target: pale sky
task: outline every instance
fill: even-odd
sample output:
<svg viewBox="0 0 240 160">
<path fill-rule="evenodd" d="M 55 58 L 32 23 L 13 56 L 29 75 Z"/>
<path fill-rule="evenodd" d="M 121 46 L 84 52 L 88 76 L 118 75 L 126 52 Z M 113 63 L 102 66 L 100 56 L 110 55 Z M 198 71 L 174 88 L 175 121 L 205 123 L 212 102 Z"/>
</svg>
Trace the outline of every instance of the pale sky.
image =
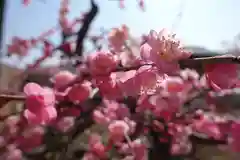
<svg viewBox="0 0 240 160">
<path fill-rule="evenodd" d="M 101 27 L 108 28 L 119 26 L 122 24 L 128 24 L 130 31 L 134 36 L 138 36 L 143 33 L 147 33 L 150 29 L 154 29 L 158 31 L 164 28 L 171 28 L 181 7 L 181 4 L 185 4 L 184 7 L 183 16 L 176 30 L 177 36 L 181 38 L 186 45 L 197 45 L 212 49 L 221 49 L 222 47 L 221 41 L 230 41 L 240 30 L 240 23 L 238 20 L 240 13 L 240 0 L 145 0 L 146 4 L 146 12 L 141 12 L 137 5 L 136 0 L 125 0 L 126 9 L 122 10 L 118 8 L 118 2 L 115 0 L 95 0 L 99 3 L 100 9 L 100 13 L 96 19 L 93 28 L 93 30 Z M 23 7 L 21 3 L 22 0 L 8 0 L 8 8 L 5 25 L 5 43 L 9 42 L 10 38 L 13 36 L 19 36 L 24 38 L 35 37 L 52 27 L 57 25 L 58 12 L 60 3 L 60 0 L 32 0 L 32 3 L 27 7 Z M 81 11 L 87 11 L 89 7 L 89 0 L 71 0 L 71 8 L 70 17 L 71 19 L 80 15 Z M 28 58 L 23 61 L 22 65 L 33 62 L 33 60 L 38 58 L 41 54 L 41 52 L 37 50 L 33 50 Z M 56 44 L 60 43 L 58 34 L 57 34 L 49 38 Z M 15 59 L 11 59 L 6 61 L 11 64 L 15 64 L 19 61 Z M 50 63 L 54 63 L 54 59 L 47 62 Z M 40 1 L 45 1 L 44 3 Z"/>
</svg>

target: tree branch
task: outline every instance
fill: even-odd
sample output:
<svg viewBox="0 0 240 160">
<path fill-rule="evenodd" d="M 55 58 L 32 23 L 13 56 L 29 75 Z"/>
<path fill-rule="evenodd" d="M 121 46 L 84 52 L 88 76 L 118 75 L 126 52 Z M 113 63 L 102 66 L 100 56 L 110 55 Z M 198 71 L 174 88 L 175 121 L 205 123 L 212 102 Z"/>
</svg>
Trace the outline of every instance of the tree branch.
<svg viewBox="0 0 240 160">
<path fill-rule="evenodd" d="M 96 16 L 99 10 L 99 9 L 95 2 L 93 1 L 95 0 L 91 0 L 91 8 L 90 12 L 87 13 L 85 17 L 84 16 L 83 24 L 77 35 L 77 40 L 75 53 L 80 57 L 83 55 L 83 46 L 84 40 L 87 34 L 91 24 Z"/>
<path fill-rule="evenodd" d="M 231 55 L 221 55 L 219 56 L 207 57 L 195 58 L 191 58 L 184 60 L 179 61 L 183 63 L 188 63 L 193 61 L 195 62 L 210 63 L 240 63 L 240 57 Z"/>
</svg>

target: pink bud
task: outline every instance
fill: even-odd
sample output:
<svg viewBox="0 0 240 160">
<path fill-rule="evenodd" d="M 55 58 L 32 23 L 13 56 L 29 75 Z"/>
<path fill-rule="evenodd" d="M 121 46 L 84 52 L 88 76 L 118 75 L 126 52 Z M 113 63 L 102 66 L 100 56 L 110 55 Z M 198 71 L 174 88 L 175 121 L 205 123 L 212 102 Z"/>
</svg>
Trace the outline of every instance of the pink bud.
<svg viewBox="0 0 240 160">
<path fill-rule="evenodd" d="M 68 132 L 74 125 L 74 118 L 72 117 L 64 117 L 59 120 L 58 121 L 56 125 L 57 128 L 62 132 Z"/>
<path fill-rule="evenodd" d="M 70 89 L 68 92 L 68 97 L 70 101 L 75 102 L 81 103 L 82 102 L 89 98 L 90 94 L 92 90 L 91 84 L 88 82 L 86 82 L 80 85 L 75 85 L 71 88 Z"/>
<path fill-rule="evenodd" d="M 69 83 L 75 79 L 76 77 L 76 75 L 68 71 L 60 71 L 60 72 L 54 75 L 51 79 L 51 80 L 54 84 L 55 89 L 56 88 L 59 88 Z"/>
<path fill-rule="evenodd" d="M 104 116 L 104 115 L 101 111 L 97 110 L 96 109 L 93 113 L 93 119 L 94 119 L 96 123 L 101 124 L 103 125 L 108 123 L 108 118 Z"/>
<path fill-rule="evenodd" d="M 88 57 L 88 62 L 90 71 L 93 75 L 104 74 L 108 74 L 109 72 L 117 67 L 118 61 L 115 56 L 111 53 L 107 52 L 98 52 L 89 56 Z"/>
<path fill-rule="evenodd" d="M 126 122 L 119 120 L 115 120 L 117 121 L 114 121 L 111 123 L 110 124 L 108 127 L 109 133 L 112 140 L 116 142 L 124 140 L 123 139 L 125 134 L 127 134 L 130 130 L 130 128 Z"/>
</svg>

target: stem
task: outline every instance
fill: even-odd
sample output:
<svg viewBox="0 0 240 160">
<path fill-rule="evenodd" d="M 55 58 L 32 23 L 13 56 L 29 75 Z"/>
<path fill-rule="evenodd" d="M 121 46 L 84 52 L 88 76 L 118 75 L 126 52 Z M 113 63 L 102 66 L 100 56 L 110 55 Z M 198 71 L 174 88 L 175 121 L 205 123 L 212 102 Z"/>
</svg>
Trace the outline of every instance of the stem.
<svg viewBox="0 0 240 160">
<path fill-rule="evenodd" d="M 83 43 L 85 38 L 87 34 L 91 24 L 99 11 L 99 10 L 98 6 L 94 3 L 94 0 L 91 0 L 91 7 L 92 7 L 90 11 L 91 12 L 88 12 L 83 21 L 83 24 L 77 35 L 76 49 L 75 52 L 79 57 L 82 57 L 83 53 Z"/>
<path fill-rule="evenodd" d="M 7 4 L 6 0 L 1 0 L 0 3 L 0 58 L 4 57 L 3 56 L 3 50 L 2 46 L 3 44 L 3 40 L 4 24 L 5 13 L 6 7 L 6 2 Z M 1 78 L 2 76 L 2 67 L 0 67 L 0 76 Z M 2 78 L 1 79 L 0 83 L 2 80 Z"/>
<path fill-rule="evenodd" d="M 195 62 L 210 63 L 240 63 L 240 57 L 231 55 L 222 55 L 220 56 L 207 57 L 197 58 L 191 58 L 184 60 L 179 61 L 183 63 L 188 63 L 193 61 Z"/>
<path fill-rule="evenodd" d="M 25 96 L 19 95 L 12 95 L 0 94 L 0 100 L 4 100 L 11 101 L 15 100 L 18 101 L 24 101 L 25 100 Z"/>
</svg>

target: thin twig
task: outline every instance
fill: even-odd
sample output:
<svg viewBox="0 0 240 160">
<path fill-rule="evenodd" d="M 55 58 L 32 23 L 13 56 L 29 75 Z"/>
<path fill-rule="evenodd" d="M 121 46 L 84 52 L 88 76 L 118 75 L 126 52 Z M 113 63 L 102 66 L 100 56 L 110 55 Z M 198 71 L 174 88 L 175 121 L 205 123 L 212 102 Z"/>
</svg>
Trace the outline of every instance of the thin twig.
<svg viewBox="0 0 240 160">
<path fill-rule="evenodd" d="M 231 55 L 222 55 L 220 56 L 205 57 L 197 58 L 190 58 L 185 60 L 181 60 L 181 62 L 186 63 L 192 62 L 192 61 L 196 62 L 209 63 L 240 63 L 240 57 Z"/>
<path fill-rule="evenodd" d="M 21 95 L 12 95 L 0 94 L 0 100 L 5 99 L 3 100 L 14 101 L 12 100 L 20 101 L 24 101 L 25 100 L 25 96 Z"/>
<path fill-rule="evenodd" d="M 91 12 L 88 12 L 84 18 L 83 23 L 83 24 L 77 35 L 77 40 L 75 53 L 80 57 L 82 57 L 83 53 L 83 43 L 85 38 L 87 34 L 91 24 L 96 16 L 99 10 L 99 9 L 95 2 L 93 1 L 95 0 L 91 0 L 91 7 L 92 7 L 90 11 Z"/>
</svg>

